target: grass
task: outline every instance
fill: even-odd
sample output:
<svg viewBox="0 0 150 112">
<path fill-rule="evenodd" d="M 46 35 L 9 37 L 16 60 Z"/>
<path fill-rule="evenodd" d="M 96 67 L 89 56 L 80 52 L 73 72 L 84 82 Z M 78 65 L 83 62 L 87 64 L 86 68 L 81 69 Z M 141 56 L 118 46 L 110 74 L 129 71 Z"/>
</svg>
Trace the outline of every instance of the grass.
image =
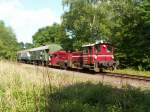
<svg viewBox="0 0 150 112">
<path fill-rule="evenodd" d="M 26 65 L 14 63 L 15 62 L 0 61 L 0 111 L 5 112 L 5 111 L 12 112 L 16 112 L 21 111 L 19 112 L 26 111 L 24 112 L 42 111 L 46 111 L 44 110 L 47 106 L 47 94 L 52 93 L 57 88 L 61 88 L 68 85 L 72 85 L 78 82 L 85 82 L 89 80 L 88 78 L 84 80 L 83 80 L 82 76 L 80 77 L 72 76 L 67 74 L 57 73 L 52 73 L 46 68 L 42 68 L 35 66 Z"/>
<path fill-rule="evenodd" d="M 134 88 L 130 86 L 126 86 L 120 89 L 108 85 L 104 85 L 94 78 L 90 77 L 85 78 L 84 76 L 73 75 L 63 74 L 61 72 L 57 73 L 53 73 L 46 68 L 41 68 L 34 66 L 19 64 L 11 62 L 4 61 L 0 61 L 0 112 L 58 112 L 150 112 L 150 91 L 146 91 Z"/>
<path fill-rule="evenodd" d="M 144 76 L 150 77 L 150 71 L 140 71 L 132 69 L 118 69 L 110 72 L 114 73 L 127 74 L 135 75 Z"/>
<path fill-rule="evenodd" d="M 87 83 L 79 83 L 74 85 L 68 86 L 70 87 L 65 87 L 59 91 L 55 92 L 48 97 L 53 98 L 49 101 L 53 101 L 49 109 L 49 111 L 58 112 L 150 112 L 150 106 L 149 108 L 150 100 L 150 92 L 146 91 L 142 91 L 138 89 L 133 88 L 129 86 L 127 86 L 121 89 L 113 88 L 111 86 L 107 86 L 100 83 L 96 84 L 93 84 L 89 82 Z"/>
</svg>

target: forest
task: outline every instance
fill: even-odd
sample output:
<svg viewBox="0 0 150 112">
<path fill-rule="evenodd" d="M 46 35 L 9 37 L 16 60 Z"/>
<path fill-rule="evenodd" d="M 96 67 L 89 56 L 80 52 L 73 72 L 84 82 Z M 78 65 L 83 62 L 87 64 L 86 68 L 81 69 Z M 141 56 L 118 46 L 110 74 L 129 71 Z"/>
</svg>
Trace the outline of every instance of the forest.
<svg viewBox="0 0 150 112">
<path fill-rule="evenodd" d="M 61 17 L 62 21 L 61 24 L 53 23 L 55 24 L 41 28 L 34 34 L 32 38 L 33 42 L 32 44 L 28 43 L 18 42 L 14 33 L 11 27 L 7 27 L 3 21 L 0 22 L 0 58 L 11 59 L 15 59 L 17 51 L 30 48 L 44 45 L 54 43 L 60 44 L 65 50 L 69 50 L 71 51 L 76 50 L 80 50 L 83 44 L 92 43 L 98 40 L 104 40 L 112 43 L 115 47 L 115 54 L 116 60 L 118 60 L 120 64 L 119 67 L 122 68 L 133 68 L 139 70 L 150 70 L 150 0 L 62 0 L 62 4 L 64 9 L 64 13 Z"/>
</svg>

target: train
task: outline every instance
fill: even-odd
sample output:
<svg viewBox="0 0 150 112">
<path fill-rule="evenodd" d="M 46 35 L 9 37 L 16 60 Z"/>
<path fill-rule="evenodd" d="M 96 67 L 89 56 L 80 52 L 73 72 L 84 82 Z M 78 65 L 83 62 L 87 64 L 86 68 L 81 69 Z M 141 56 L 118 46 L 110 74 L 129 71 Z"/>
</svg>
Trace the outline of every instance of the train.
<svg viewBox="0 0 150 112">
<path fill-rule="evenodd" d="M 87 44 L 82 46 L 82 50 L 72 52 L 63 50 L 61 46 L 56 44 L 53 44 L 39 47 L 31 49 L 29 49 L 17 52 L 17 60 L 20 62 L 33 64 L 42 65 L 53 67 L 58 67 L 64 69 L 74 68 L 75 69 L 85 69 L 92 70 L 96 72 L 99 72 L 103 70 L 104 69 L 108 69 L 112 70 L 116 69 L 117 65 L 117 61 L 115 60 L 114 53 L 114 46 L 111 44 L 107 42 L 106 42 L 101 41 L 90 44 Z"/>
</svg>

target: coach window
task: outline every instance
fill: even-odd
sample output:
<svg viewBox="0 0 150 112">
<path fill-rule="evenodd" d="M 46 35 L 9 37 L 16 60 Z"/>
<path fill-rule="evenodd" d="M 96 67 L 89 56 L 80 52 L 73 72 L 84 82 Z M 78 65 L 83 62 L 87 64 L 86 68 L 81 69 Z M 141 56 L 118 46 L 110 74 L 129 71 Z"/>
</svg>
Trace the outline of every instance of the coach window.
<svg viewBox="0 0 150 112">
<path fill-rule="evenodd" d="M 49 51 L 49 49 L 44 50 L 46 51 L 47 54 Z"/>
<path fill-rule="evenodd" d="M 43 51 L 40 51 L 40 55 L 43 55 Z"/>
</svg>

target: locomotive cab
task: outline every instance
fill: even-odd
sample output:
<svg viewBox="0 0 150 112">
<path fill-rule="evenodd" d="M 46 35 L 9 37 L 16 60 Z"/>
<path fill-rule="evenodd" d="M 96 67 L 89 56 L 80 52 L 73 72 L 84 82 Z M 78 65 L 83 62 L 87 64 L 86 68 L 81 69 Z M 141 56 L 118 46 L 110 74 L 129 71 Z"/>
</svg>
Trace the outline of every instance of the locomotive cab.
<svg viewBox="0 0 150 112">
<path fill-rule="evenodd" d="M 65 51 L 58 51 L 53 53 L 49 53 L 51 56 L 51 60 L 50 58 L 49 62 L 50 60 L 49 65 L 54 66 L 58 66 L 62 68 L 65 68 L 66 70 L 67 66 L 67 65 L 69 53 L 68 53 Z"/>
<path fill-rule="evenodd" d="M 88 68 L 97 72 L 99 72 L 101 69 L 106 68 L 111 68 L 111 69 L 113 68 L 114 70 L 116 63 L 114 60 L 114 54 L 113 56 L 114 49 L 112 45 L 108 43 L 95 43 L 97 44 L 92 44 L 84 45 L 83 48 L 83 66 L 84 68 Z"/>
<path fill-rule="evenodd" d="M 112 61 L 114 58 L 113 51 L 114 53 L 114 47 L 113 49 L 112 45 L 104 43 L 105 44 L 99 44 L 95 45 L 95 53 L 96 57 L 94 58 L 97 58 L 97 61 L 106 61 L 104 62 Z"/>
</svg>

